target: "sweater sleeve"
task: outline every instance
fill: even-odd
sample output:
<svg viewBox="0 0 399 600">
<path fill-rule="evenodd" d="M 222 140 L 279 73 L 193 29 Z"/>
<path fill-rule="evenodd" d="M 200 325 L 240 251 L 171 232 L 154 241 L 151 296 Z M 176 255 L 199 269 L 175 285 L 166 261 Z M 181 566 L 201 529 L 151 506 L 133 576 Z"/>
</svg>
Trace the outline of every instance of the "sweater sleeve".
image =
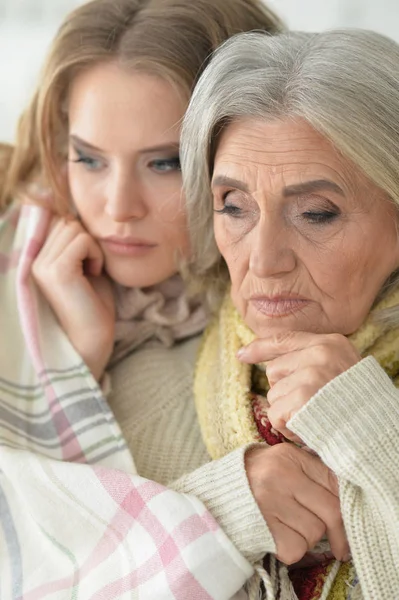
<svg viewBox="0 0 399 600">
<path fill-rule="evenodd" d="M 340 487 L 341 509 L 355 565 L 365 599 L 396 597 L 399 585 L 399 475 L 399 392 L 374 358 L 368 357 L 326 385 L 288 422 L 287 426 L 321 457 L 324 462 L 338 475 Z"/>
<path fill-rule="evenodd" d="M 175 490 L 191 494 L 201 500 L 239 551 L 252 565 L 268 553 L 274 553 L 276 549 L 273 538 L 256 502 L 251 491 L 247 477 L 244 462 L 245 453 L 251 446 L 247 446 L 232 452 L 221 459 L 206 464 L 189 474 L 185 475 L 170 485 Z"/>
</svg>

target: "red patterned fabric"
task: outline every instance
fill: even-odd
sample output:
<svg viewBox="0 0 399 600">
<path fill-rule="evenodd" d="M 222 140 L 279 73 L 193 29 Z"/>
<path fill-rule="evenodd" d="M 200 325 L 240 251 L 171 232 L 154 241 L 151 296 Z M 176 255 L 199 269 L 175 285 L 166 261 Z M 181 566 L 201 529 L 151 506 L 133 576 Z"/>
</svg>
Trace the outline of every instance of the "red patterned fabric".
<svg viewBox="0 0 399 600">
<path fill-rule="evenodd" d="M 285 441 L 285 437 L 273 428 L 267 416 L 267 404 L 265 398 L 254 393 L 252 395 L 252 406 L 255 420 L 259 433 L 268 445 L 272 446 Z"/>
</svg>

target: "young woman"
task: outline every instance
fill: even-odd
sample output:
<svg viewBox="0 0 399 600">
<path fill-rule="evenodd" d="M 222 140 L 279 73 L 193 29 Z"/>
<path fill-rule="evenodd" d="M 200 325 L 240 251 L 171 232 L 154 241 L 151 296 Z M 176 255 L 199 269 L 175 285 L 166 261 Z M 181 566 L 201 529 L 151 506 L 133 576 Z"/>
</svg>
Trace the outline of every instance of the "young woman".
<svg viewBox="0 0 399 600">
<path fill-rule="evenodd" d="M 17 143 L 5 172 L 2 201 L 8 208 L 0 224 L 0 281 L 2 345 L 0 359 L 0 444 L 3 541 L 0 580 L 4 597 L 69 598 L 72 588 L 83 597 L 130 597 L 133 588 L 144 598 L 230 598 L 253 573 L 253 565 L 269 546 L 268 531 L 249 487 L 241 450 L 211 464 L 200 435 L 191 393 L 193 365 L 198 339 L 206 320 L 200 299 L 188 297 L 178 271 L 190 258 L 179 164 L 180 123 L 193 88 L 212 51 L 225 39 L 242 30 L 263 29 L 272 32 L 281 28 L 278 19 L 258 0 L 95 0 L 69 15 L 56 37 L 33 100 L 21 120 Z M 20 196 L 25 202 L 22 211 L 14 201 Z M 40 194 L 39 181 L 48 186 Z"/>
</svg>

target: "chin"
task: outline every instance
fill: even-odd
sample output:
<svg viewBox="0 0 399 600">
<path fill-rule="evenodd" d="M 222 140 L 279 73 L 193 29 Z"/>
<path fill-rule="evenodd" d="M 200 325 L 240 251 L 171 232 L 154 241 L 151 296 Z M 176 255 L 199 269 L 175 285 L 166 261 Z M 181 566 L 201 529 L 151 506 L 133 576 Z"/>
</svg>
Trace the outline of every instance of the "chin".
<svg viewBox="0 0 399 600">
<path fill-rule="evenodd" d="M 253 332 L 258 337 L 267 337 L 271 335 L 275 335 L 284 333 L 288 331 L 298 331 L 317 332 L 318 328 L 317 323 L 310 323 L 308 319 L 302 320 L 295 317 L 295 315 L 288 315 L 283 317 L 273 318 L 269 318 L 262 315 L 252 315 L 251 317 L 247 316 L 244 320 L 246 324 Z"/>
<path fill-rule="evenodd" d="M 149 267 L 138 269 L 134 269 L 118 268 L 114 265 L 108 265 L 106 265 L 106 273 L 112 281 L 124 287 L 131 288 L 145 288 L 154 286 L 161 283 L 176 273 L 175 268 L 172 272 L 170 269 L 160 270 L 158 264 L 158 269 Z"/>
</svg>

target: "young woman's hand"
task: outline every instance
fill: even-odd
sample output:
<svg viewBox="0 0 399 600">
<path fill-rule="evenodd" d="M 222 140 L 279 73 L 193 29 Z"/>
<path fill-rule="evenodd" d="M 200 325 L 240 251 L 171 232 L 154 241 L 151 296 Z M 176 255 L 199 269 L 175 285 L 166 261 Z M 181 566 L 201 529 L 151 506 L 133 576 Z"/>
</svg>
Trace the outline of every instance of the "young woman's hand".
<svg viewBox="0 0 399 600">
<path fill-rule="evenodd" d="M 103 257 L 101 249 L 79 221 L 59 218 L 54 223 L 44 245 L 33 264 L 33 275 L 40 289 L 52 307 L 62 327 L 76 350 L 85 362 L 96 379 L 100 380 L 113 349 L 115 321 L 114 299 L 110 282 L 102 273 L 103 265 Z"/>
<path fill-rule="evenodd" d="M 281 443 L 270 448 L 262 447 L 249 448 L 245 456 L 246 472 L 252 492 L 272 535 L 276 545 L 276 557 L 289 566 L 299 561 L 327 534 L 333 555 L 339 560 L 347 560 L 349 556 L 349 548 L 341 515 L 337 481 L 333 472 L 324 465 L 319 458 L 289 443 Z"/>
<path fill-rule="evenodd" d="M 297 437 L 287 428 L 286 424 L 322 387 L 360 361 L 361 357 L 350 341 L 345 336 L 337 334 L 318 334 L 303 332 L 287 332 L 286 334 L 266 339 L 257 339 L 241 351 L 238 359 L 247 363 L 265 363 L 267 376 L 271 388 L 267 395 L 267 399 L 270 406 L 268 410 L 268 417 L 273 427 L 287 438 L 293 441 L 299 441 Z"/>
</svg>

